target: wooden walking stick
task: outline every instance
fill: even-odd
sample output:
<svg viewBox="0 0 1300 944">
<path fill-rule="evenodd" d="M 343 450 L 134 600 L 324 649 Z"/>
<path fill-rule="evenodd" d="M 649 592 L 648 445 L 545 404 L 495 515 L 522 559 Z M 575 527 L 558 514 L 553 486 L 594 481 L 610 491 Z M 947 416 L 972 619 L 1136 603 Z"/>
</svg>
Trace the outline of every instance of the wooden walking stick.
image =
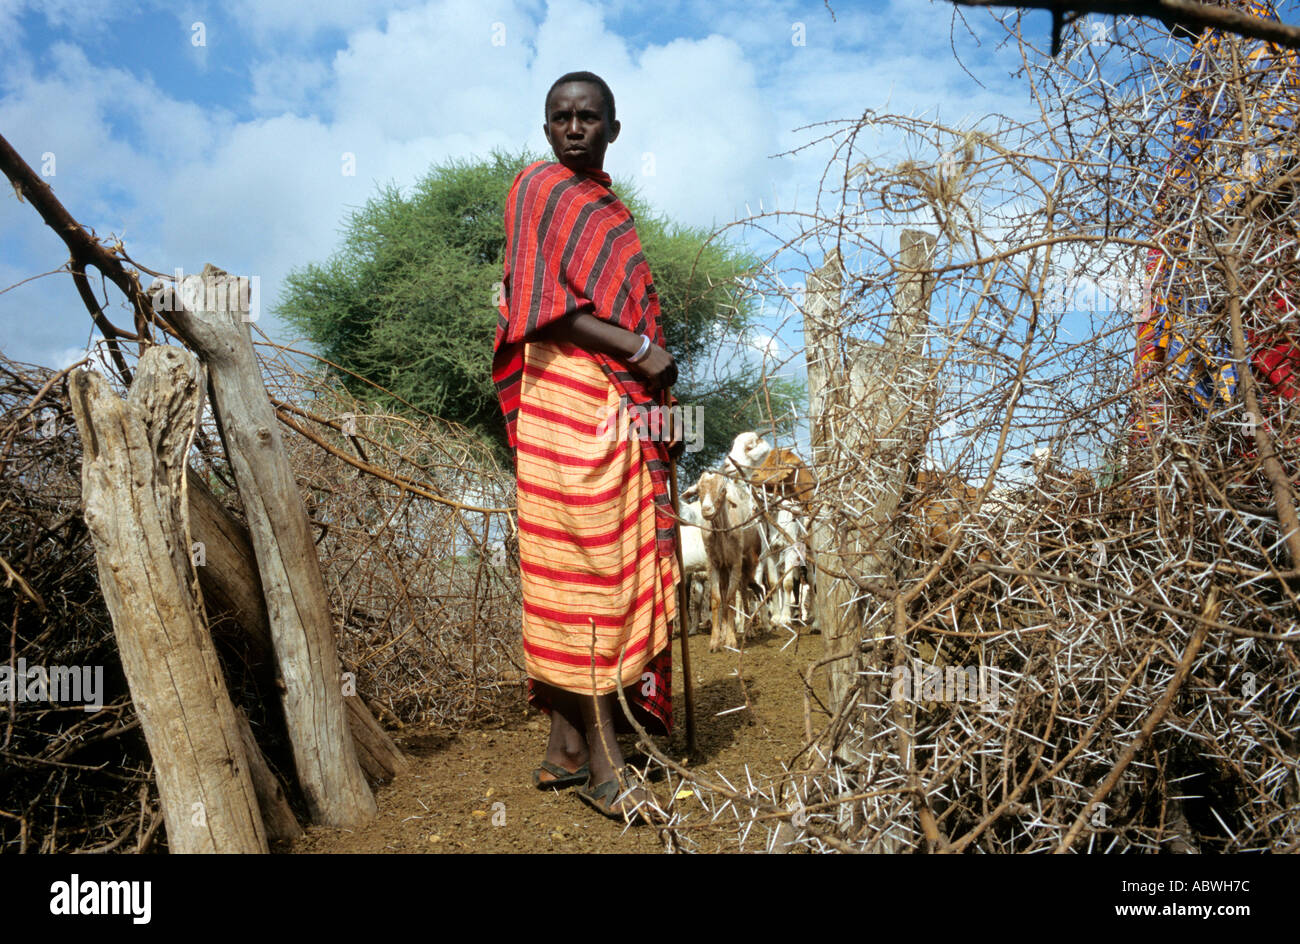
<svg viewBox="0 0 1300 944">
<path fill-rule="evenodd" d="M 676 520 L 674 524 L 675 552 L 679 570 L 678 597 L 678 624 L 680 637 L 686 723 L 687 752 L 693 756 L 697 750 L 693 696 L 693 683 L 688 642 L 689 586 L 684 570 L 681 535 L 681 526 L 676 461 L 669 450 L 669 474 L 670 498 Z M 668 400 L 666 389 L 663 399 Z"/>
</svg>

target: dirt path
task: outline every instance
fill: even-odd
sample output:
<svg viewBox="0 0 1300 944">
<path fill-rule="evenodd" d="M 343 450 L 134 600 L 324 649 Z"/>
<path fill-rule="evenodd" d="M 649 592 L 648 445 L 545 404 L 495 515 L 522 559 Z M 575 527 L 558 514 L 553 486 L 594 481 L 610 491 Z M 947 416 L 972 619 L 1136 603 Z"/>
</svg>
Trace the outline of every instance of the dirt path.
<svg viewBox="0 0 1300 944">
<path fill-rule="evenodd" d="M 549 723 L 543 714 L 522 710 L 518 722 L 493 729 L 466 730 L 457 736 L 437 731 L 407 732 L 397 740 L 411 760 L 411 772 L 378 790 L 379 817 L 360 831 L 311 826 L 291 853 L 662 852 L 654 830 L 638 828 L 627 829 L 587 808 L 572 791 L 539 791 L 531 785 L 531 772 L 541 758 Z M 776 773 L 803 744 L 802 672 L 821 655 L 821 637 L 804 635 L 793 643 L 787 633 L 774 633 L 752 643 L 740 658 L 735 652 L 708 654 L 706 635 L 691 636 L 700 755 L 694 766 L 743 779 L 743 770 Z M 674 684 L 676 731 L 661 747 L 678 760 L 685 755 L 685 743 L 679 658 L 675 659 Z M 737 665 L 743 665 L 744 683 L 753 709 L 717 714 L 746 704 Z"/>
</svg>

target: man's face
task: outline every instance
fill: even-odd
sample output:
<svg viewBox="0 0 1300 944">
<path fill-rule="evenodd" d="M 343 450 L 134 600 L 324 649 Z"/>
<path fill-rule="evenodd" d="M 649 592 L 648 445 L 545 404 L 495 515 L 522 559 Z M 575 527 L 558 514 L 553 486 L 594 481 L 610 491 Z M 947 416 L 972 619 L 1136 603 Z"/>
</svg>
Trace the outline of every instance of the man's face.
<svg viewBox="0 0 1300 944">
<path fill-rule="evenodd" d="M 569 82 L 555 88 L 548 101 L 548 115 L 544 131 L 558 161 L 574 171 L 589 168 L 603 169 L 603 160 L 608 144 L 616 139 L 620 128 L 619 121 L 608 123 L 606 104 L 599 86 L 586 82 Z"/>
</svg>

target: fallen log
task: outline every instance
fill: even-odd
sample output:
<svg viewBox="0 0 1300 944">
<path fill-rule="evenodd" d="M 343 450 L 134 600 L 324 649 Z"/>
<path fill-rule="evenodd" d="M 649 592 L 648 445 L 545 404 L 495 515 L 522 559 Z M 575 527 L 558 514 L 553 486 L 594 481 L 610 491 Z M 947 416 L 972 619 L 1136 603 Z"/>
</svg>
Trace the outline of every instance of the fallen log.
<svg viewBox="0 0 1300 944">
<path fill-rule="evenodd" d="M 274 652 L 261 584 L 248 531 L 230 512 L 191 469 L 188 478 L 191 538 L 203 564 L 197 568 L 209 620 L 225 619 L 235 624 L 251 644 L 254 660 L 273 662 Z M 345 706 L 358 760 L 371 782 L 386 782 L 407 769 L 407 760 L 359 697 L 345 696 Z"/>
<path fill-rule="evenodd" d="M 345 695 L 349 724 L 360 764 L 371 781 L 378 782 L 390 781 L 407 769 L 407 761 L 359 697 L 355 695 Z"/>
<path fill-rule="evenodd" d="M 246 716 L 241 709 L 236 708 L 236 717 L 242 741 L 249 761 L 250 771 L 268 841 L 292 841 L 300 837 L 303 831 L 289 803 L 280 780 L 270 768 L 256 740 Z"/>
<path fill-rule="evenodd" d="M 187 470 L 187 488 L 192 544 L 191 548 L 210 621 L 219 616 L 232 622 L 248 637 L 254 656 L 259 661 L 273 662 L 274 651 L 262 587 L 248 530 L 221 502 L 192 468 Z"/>
</svg>

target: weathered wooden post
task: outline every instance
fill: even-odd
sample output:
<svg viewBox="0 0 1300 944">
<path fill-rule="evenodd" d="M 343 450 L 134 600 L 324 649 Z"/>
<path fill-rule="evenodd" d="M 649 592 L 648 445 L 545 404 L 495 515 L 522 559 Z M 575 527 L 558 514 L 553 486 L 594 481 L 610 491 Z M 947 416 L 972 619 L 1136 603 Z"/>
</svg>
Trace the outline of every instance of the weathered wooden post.
<svg viewBox="0 0 1300 944">
<path fill-rule="evenodd" d="M 243 301 L 248 297 L 238 280 L 207 264 L 201 276 L 190 276 L 172 290 L 156 282 L 150 292 L 155 309 L 165 308 L 187 344 L 198 352 L 208 370 L 214 411 L 245 511 L 259 571 L 280 674 L 284 684 L 283 704 L 298 777 L 314 821 L 331 826 L 356 826 L 372 820 L 376 813 L 375 801 L 359 765 L 345 711 L 340 668 L 328 598 L 304 506 L 257 365 Z"/>
<path fill-rule="evenodd" d="M 809 545 L 817 572 L 814 590 L 814 618 L 822 632 L 825 658 L 839 657 L 829 665 L 831 706 L 839 706 L 847 690 L 846 678 L 851 680 L 857 669 L 856 646 L 861 623 L 860 608 L 853 602 L 860 594 L 853 583 L 832 575 L 842 569 L 841 538 L 845 536 L 836 527 L 832 495 L 838 488 L 840 443 L 836 443 L 836 402 L 843 394 L 844 373 L 841 349 L 840 298 L 843 273 L 839 251 L 833 248 L 808 282 L 804 312 L 805 350 L 808 374 L 811 461 L 821 483 L 817 494 L 816 514 L 811 527 Z"/>
<path fill-rule="evenodd" d="M 203 396 L 198 360 L 178 347 L 152 347 L 142 355 L 135 379 L 124 402 L 99 375 L 77 370 L 70 379 L 71 405 L 83 444 L 82 486 L 86 522 L 94 543 L 100 586 L 112 617 L 124 672 L 154 763 L 170 848 L 174 852 L 267 852 L 266 837 L 236 712 L 228 697 L 213 643 L 201 616 L 191 562 L 183 484 L 186 461 Z"/>
<path fill-rule="evenodd" d="M 900 577 L 894 547 L 896 511 L 924 446 L 927 425 L 924 344 L 930 287 L 924 272 L 931 263 L 936 240 L 923 232 L 904 230 L 901 234 L 901 256 L 895 308 L 881 344 L 840 337 L 839 300 L 842 272 L 838 253 L 833 250 L 810 280 L 805 313 L 805 342 L 809 377 L 811 446 L 819 481 L 816 518 L 811 533 L 812 554 L 819 562 L 815 592 L 815 613 L 822 630 L 826 658 L 838 657 L 828 665 L 831 703 L 838 706 L 854 685 L 862 666 L 862 646 L 886 635 L 889 616 L 866 623 L 865 586 L 881 597 Z"/>
<path fill-rule="evenodd" d="M 924 356 L 931 280 L 925 271 L 931 264 L 936 240 L 927 233 L 904 229 L 900 235 L 900 265 L 895 292 L 895 307 L 881 344 L 849 341 L 849 412 L 863 418 L 847 447 L 870 458 L 856 478 L 866 487 L 864 513 L 858 524 L 859 574 L 881 575 L 896 593 L 904 575 L 897 549 L 907 537 L 897 513 L 905 491 L 914 478 L 924 450 L 933 407 L 934 385 L 927 383 L 930 361 Z M 887 609 L 863 626 L 859 639 L 872 647 L 877 669 L 890 660 L 880 644 L 891 632 L 895 613 Z M 852 680 L 841 677 L 839 683 L 846 686 Z"/>
</svg>

